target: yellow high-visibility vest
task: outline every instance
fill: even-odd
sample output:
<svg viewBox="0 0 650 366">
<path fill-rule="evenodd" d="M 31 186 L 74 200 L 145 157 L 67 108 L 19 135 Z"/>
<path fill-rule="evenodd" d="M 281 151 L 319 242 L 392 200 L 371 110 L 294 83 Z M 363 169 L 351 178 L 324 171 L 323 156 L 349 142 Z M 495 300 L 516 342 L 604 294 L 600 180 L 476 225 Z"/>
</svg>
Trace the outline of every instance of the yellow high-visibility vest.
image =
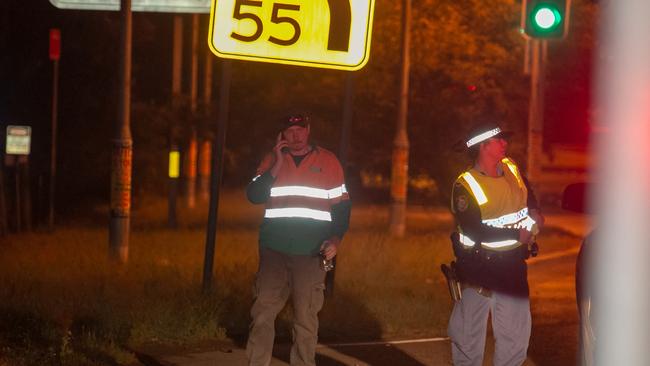
<svg viewBox="0 0 650 366">
<path fill-rule="evenodd" d="M 492 177 L 484 175 L 474 168 L 470 169 L 459 176 L 457 181 L 472 194 L 479 206 L 482 223 L 491 226 L 499 228 L 526 228 L 535 234 L 539 231 L 534 221 L 529 215 L 527 204 L 528 192 L 522 177 L 516 164 L 508 158 L 503 158 L 502 163 L 503 176 L 497 177 Z M 482 242 L 481 245 L 486 248 L 496 250 L 508 250 L 518 247 L 522 244 L 516 240 L 504 240 L 492 242 Z M 459 228 L 460 240 L 464 246 L 472 248 L 475 244 L 475 240 L 463 234 L 462 228 Z M 456 211 L 452 201 L 452 212 Z"/>
</svg>

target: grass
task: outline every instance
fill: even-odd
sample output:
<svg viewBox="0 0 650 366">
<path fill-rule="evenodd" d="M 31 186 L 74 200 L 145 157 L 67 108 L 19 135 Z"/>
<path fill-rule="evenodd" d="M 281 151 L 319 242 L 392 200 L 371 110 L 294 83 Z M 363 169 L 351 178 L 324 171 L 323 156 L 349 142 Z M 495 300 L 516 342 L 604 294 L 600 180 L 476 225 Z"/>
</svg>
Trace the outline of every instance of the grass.
<svg viewBox="0 0 650 366">
<path fill-rule="evenodd" d="M 214 291 L 204 295 L 200 291 L 204 257 L 206 208 L 204 204 L 192 210 L 181 208 L 179 226 L 176 230 L 165 228 L 167 203 L 163 200 L 146 200 L 138 203 L 133 212 L 128 265 L 119 266 L 107 259 L 108 241 L 106 208 L 98 208 L 94 215 L 105 220 L 98 220 L 89 214 L 60 226 L 55 232 L 14 235 L 0 240 L 0 365 L 121 365 L 136 364 L 136 359 L 127 349 L 150 342 L 184 344 L 230 337 L 241 340 L 247 332 L 252 294 L 251 288 L 257 264 L 257 228 L 261 220 L 262 207 L 249 205 L 240 190 L 222 194 L 215 263 Z M 397 240 L 386 234 L 387 208 L 379 205 L 353 208 L 351 228 L 339 253 L 334 296 L 327 300 L 321 315 L 321 340 L 363 340 L 444 335 L 451 304 L 439 268 L 439 264 L 452 258 L 448 237 L 452 224 L 443 209 L 411 209 L 408 216 L 408 235 Z M 285 310 L 278 319 L 279 337 L 289 335 L 290 309 Z M 563 239 L 557 232 L 551 239 L 555 243 Z"/>
</svg>

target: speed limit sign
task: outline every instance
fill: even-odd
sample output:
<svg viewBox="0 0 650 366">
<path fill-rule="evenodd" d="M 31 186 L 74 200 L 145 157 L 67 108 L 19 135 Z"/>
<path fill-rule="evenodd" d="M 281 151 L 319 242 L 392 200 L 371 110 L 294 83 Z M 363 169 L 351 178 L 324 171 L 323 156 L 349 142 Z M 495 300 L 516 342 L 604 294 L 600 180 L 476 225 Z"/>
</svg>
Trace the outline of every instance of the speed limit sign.
<svg viewBox="0 0 650 366">
<path fill-rule="evenodd" d="M 218 57 L 256 61 L 346 70 L 358 70 L 367 63 L 369 54 L 374 6 L 375 0 L 212 0 L 209 40 L 210 48 Z"/>
</svg>

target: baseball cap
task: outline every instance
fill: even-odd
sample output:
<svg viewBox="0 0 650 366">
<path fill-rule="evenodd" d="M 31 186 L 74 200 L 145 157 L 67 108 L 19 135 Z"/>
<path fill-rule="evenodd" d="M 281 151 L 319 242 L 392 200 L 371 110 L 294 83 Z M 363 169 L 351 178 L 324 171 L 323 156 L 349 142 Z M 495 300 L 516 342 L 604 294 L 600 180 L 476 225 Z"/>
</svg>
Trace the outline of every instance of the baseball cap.
<svg viewBox="0 0 650 366">
<path fill-rule="evenodd" d="M 294 113 L 296 114 L 292 114 L 285 116 L 281 120 L 280 128 L 282 132 L 290 127 L 295 126 L 308 127 L 310 119 L 306 114 L 298 113 Z"/>
</svg>

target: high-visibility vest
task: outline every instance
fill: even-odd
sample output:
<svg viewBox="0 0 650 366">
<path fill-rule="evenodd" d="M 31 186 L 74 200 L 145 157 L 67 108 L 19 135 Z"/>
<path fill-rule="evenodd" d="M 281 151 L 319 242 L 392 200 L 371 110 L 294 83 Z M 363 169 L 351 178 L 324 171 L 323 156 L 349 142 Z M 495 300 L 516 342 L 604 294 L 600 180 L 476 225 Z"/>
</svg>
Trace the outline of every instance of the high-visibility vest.
<svg viewBox="0 0 650 366">
<path fill-rule="evenodd" d="M 327 150 L 319 147 L 314 147 L 313 151 L 309 153 L 299 165 L 295 165 L 293 158 L 290 154 L 284 154 L 284 162 L 271 188 L 270 197 L 266 204 L 265 219 L 290 218 L 304 218 L 327 222 L 332 222 L 331 206 L 343 200 L 349 199 L 341 166 L 334 154 Z M 275 155 L 269 155 L 263 161 L 258 169 L 258 176 L 274 165 Z"/>
<path fill-rule="evenodd" d="M 473 168 L 465 172 L 458 177 L 457 182 L 464 186 L 474 197 L 479 207 L 483 224 L 499 228 L 525 228 L 536 235 L 538 231 L 536 223 L 530 216 L 527 205 L 528 191 L 516 164 L 508 158 L 504 158 L 501 163 L 502 165 L 503 175 L 499 177 L 486 176 Z M 481 246 L 488 249 L 501 251 L 513 249 L 523 245 L 518 240 L 509 239 L 500 241 L 480 242 Z M 462 232 L 462 227 L 459 227 L 460 241 L 464 247 L 471 248 L 475 246 L 477 240 L 468 236 Z M 452 213 L 456 209 L 452 201 Z"/>
</svg>

